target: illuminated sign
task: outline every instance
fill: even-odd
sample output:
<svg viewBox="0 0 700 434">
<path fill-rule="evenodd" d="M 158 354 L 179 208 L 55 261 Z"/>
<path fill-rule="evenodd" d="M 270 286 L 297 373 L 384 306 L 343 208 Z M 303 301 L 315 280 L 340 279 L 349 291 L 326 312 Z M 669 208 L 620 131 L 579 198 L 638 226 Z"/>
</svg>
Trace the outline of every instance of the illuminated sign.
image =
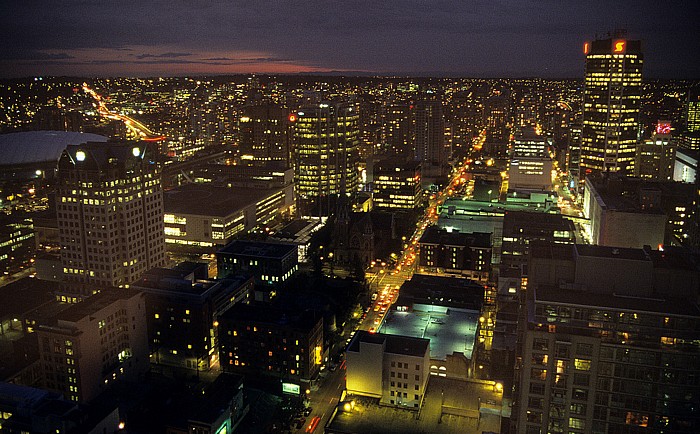
<svg viewBox="0 0 700 434">
<path fill-rule="evenodd" d="M 282 386 L 282 392 L 285 393 L 299 395 L 300 393 L 300 386 L 296 384 L 292 383 L 284 383 L 283 381 Z"/>
<path fill-rule="evenodd" d="M 613 53 L 624 53 L 626 49 L 626 41 L 624 40 L 615 40 L 613 43 Z"/>
<path fill-rule="evenodd" d="M 585 54 L 589 54 L 590 50 L 590 46 L 589 42 L 585 42 L 583 48 L 584 55 Z"/>
<path fill-rule="evenodd" d="M 671 123 L 669 122 L 658 122 L 656 128 L 656 134 L 671 134 Z"/>
<path fill-rule="evenodd" d="M 298 117 L 294 114 L 290 114 L 288 118 L 290 122 L 296 122 L 297 118 Z"/>
</svg>

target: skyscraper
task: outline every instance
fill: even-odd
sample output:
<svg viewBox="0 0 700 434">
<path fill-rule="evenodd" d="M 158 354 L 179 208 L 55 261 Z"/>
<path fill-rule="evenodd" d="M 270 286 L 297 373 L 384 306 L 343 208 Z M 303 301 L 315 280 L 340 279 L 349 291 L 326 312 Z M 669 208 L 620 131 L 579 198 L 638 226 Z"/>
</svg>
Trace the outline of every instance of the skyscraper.
<svg viewBox="0 0 700 434">
<path fill-rule="evenodd" d="M 582 176 L 598 171 L 620 172 L 627 174 L 633 174 L 638 131 L 642 77 L 643 56 L 641 50 L 641 41 L 622 39 L 618 33 L 615 37 L 584 43 L 584 51 L 586 55 L 583 112 L 583 127 L 581 137 L 580 163 Z"/>
<path fill-rule="evenodd" d="M 165 254 L 162 189 L 159 172 L 155 163 L 150 160 L 151 152 L 146 143 L 90 143 L 68 146 L 60 158 L 58 168 L 58 182 L 56 198 L 63 270 L 68 281 L 118 287 L 127 285 L 138 279 L 149 268 L 165 266 Z"/>
<path fill-rule="evenodd" d="M 294 126 L 296 163 L 295 174 L 297 198 L 302 202 L 313 204 L 316 200 L 333 195 L 351 195 L 358 189 L 358 178 L 359 114 L 356 105 L 340 103 L 321 103 L 303 108 L 297 112 Z M 329 206 L 325 205 L 325 216 L 329 211 Z M 324 214 L 319 207 L 319 214 Z M 316 206 L 322 206 L 321 201 Z"/>
<path fill-rule="evenodd" d="M 442 168 L 445 164 L 447 160 L 447 153 L 445 147 L 445 124 L 443 116 L 442 105 L 439 100 L 422 100 L 417 102 L 415 110 L 415 159 L 422 162 L 423 173 L 428 176 L 440 176 L 442 173 Z"/>
<path fill-rule="evenodd" d="M 700 87 L 695 87 L 690 89 L 683 108 L 683 128 L 679 138 L 679 147 L 685 149 L 696 150 L 700 149 Z"/>
<path fill-rule="evenodd" d="M 239 119 L 240 131 L 240 149 L 243 161 L 258 164 L 269 162 L 276 162 L 286 167 L 290 164 L 289 112 L 283 108 L 271 103 L 245 106 Z"/>
</svg>

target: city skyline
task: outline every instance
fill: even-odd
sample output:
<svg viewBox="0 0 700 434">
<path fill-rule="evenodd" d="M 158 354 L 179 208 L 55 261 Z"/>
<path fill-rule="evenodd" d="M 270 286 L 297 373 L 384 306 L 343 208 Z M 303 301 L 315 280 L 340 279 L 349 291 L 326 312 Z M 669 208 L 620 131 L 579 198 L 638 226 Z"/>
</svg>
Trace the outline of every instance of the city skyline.
<svg viewBox="0 0 700 434">
<path fill-rule="evenodd" d="M 627 28 L 629 38 L 642 40 L 646 60 L 646 78 L 697 78 L 700 74 L 700 44 L 691 1 L 675 2 L 661 9 L 652 1 L 615 3 L 592 1 L 566 5 L 555 2 L 515 2 L 511 1 L 466 3 L 445 1 L 423 4 L 409 0 L 387 4 L 362 3 L 325 5 L 316 2 L 269 4 L 258 2 L 246 5 L 217 4 L 204 7 L 182 3 L 147 2 L 87 3 L 70 0 L 51 4 L 5 1 L 0 35 L 5 42 L 0 50 L 0 78 L 40 75 L 105 76 L 205 75 L 210 74 L 267 73 L 279 74 L 320 73 L 517 77 L 578 78 L 583 74 L 583 43 L 619 28 Z"/>
</svg>

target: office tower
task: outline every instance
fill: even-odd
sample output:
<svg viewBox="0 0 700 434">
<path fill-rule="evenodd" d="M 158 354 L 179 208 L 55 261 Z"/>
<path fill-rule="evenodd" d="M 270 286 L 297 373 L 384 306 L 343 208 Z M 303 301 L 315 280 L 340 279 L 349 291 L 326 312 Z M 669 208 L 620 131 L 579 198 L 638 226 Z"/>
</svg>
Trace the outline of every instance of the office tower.
<svg viewBox="0 0 700 434">
<path fill-rule="evenodd" d="M 421 202 L 421 167 L 419 162 L 412 161 L 408 162 L 401 162 L 394 159 L 387 159 L 375 163 L 374 168 L 373 197 L 373 203 L 375 207 L 380 208 L 397 210 L 401 209 L 412 210 L 419 207 Z"/>
<path fill-rule="evenodd" d="M 530 246 L 528 294 L 520 316 L 521 353 L 517 360 L 513 416 L 519 433 L 662 433 L 699 432 L 700 376 L 700 309 L 698 305 L 698 271 L 687 251 L 674 248 L 661 251 L 583 245 L 568 245 L 549 243 Z"/>
<path fill-rule="evenodd" d="M 683 113 L 683 117 L 684 125 L 678 141 L 678 146 L 683 149 L 696 150 L 700 150 L 700 87 L 695 87 L 690 89 L 686 100 L 684 104 Z"/>
<path fill-rule="evenodd" d="M 630 175 L 634 173 L 634 162 L 637 142 L 641 92 L 643 58 L 640 40 L 627 40 L 620 37 L 614 37 L 606 39 L 584 43 L 584 51 L 586 55 L 583 106 L 583 126 L 581 138 L 581 176 L 601 171 L 620 172 Z"/>
<path fill-rule="evenodd" d="M 113 384 L 124 379 L 134 380 L 147 371 L 149 366 L 145 298 L 142 292 L 130 289 L 104 291 L 68 308 L 57 315 L 54 323 L 38 326 L 37 331 L 41 369 L 43 373 L 43 386 L 47 389 L 61 393 L 69 400 L 81 402 L 90 401 Z"/>
<path fill-rule="evenodd" d="M 259 105 L 250 105 L 242 108 L 239 120 L 240 138 L 240 152 L 242 163 L 257 165 L 268 162 L 275 162 L 285 167 L 290 167 L 290 126 L 289 111 L 272 103 L 264 103 Z"/>
<path fill-rule="evenodd" d="M 165 265 L 165 251 L 163 221 L 163 201 L 160 176 L 157 165 L 151 161 L 151 151 L 146 143 L 105 143 L 90 142 L 80 145 L 69 145 L 61 155 L 58 166 L 56 203 L 63 269 L 67 281 L 119 287 L 128 285 L 137 279 L 148 269 Z"/>
<path fill-rule="evenodd" d="M 358 187 L 358 177 L 359 115 L 356 105 L 341 103 L 320 103 L 303 108 L 296 113 L 294 132 L 295 140 L 296 170 L 295 175 L 297 196 L 302 213 L 314 208 L 319 215 L 329 215 L 331 210 L 330 197 L 339 195 L 348 196 L 354 195 Z"/>
<path fill-rule="evenodd" d="M 676 143 L 672 141 L 671 130 L 671 123 L 668 121 L 658 121 L 651 138 L 638 144 L 637 148 L 635 166 L 635 176 L 642 178 L 660 181 L 668 181 L 672 180 L 675 160 Z"/>
<path fill-rule="evenodd" d="M 553 162 L 549 155 L 547 143 L 544 136 L 537 134 L 536 130 L 530 126 L 522 129 L 516 137 L 514 141 L 509 168 L 509 189 L 517 189 L 522 188 L 527 189 L 548 190 L 552 190 L 552 181 L 551 174 L 553 166 Z"/>
<path fill-rule="evenodd" d="M 412 136 L 412 106 L 406 102 L 389 102 L 382 108 L 381 129 L 381 137 L 382 151 L 386 153 L 395 155 L 408 156 L 411 150 Z"/>
<path fill-rule="evenodd" d="M 443 116 L 442 105 L 439 100 L 422 100 L 417 102 L 415 109 L 415 132 L 414 151 L 416 160 L 422 162 L 422 169 L 424 176 L 439 176 L 443 175 L 443 167 L 446 163 L 448 157 L 445 146 L 445 122 Z"/>
<path fill-rule="evenodd" d="M 567 166 L 570 177 L 576 182 L 577 182 L 580 176 L 580 155 L 581 139 L 582 125 L 580 121 L 576 121 L 570 125 L 568 140 L 568 157 Z"/>
</svg>

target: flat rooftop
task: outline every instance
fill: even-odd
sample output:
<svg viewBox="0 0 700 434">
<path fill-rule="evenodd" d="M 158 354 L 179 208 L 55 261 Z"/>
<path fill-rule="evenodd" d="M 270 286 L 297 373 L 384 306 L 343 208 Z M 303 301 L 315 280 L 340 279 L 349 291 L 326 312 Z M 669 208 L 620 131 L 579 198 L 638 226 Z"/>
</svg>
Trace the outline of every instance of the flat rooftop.
<svg viewBox="0 0 700 434">
<path fill-rule="evenodd" d="M 241 187 L 232 188 L 202 184 L 189 184 L 164 192 L 164 213 L 169 214 L 179 214 L 224 217 L 234 214 L 282 190 L 282 188 L 270 189 L 245 188 Z"/>
<path fill-rule="evenodd" d="M 484 287 L 473 280 L 457 277 L 436 276 L 423 274 L 414 274 L 410 280 L 403 283 L 398 300 L 394 305 L 410 307 L 415 304 L 424 304 L 463 309 L 479 312 L 483 303 Z"/>
<path fill-rule="evenodd" d="M 277 242 L 248 241 L 242 240 L 235 240 L 218 251 L 227 255 L 246 256 L 258 258 L 281 259 L 297 250 L 297 245 Z"/>
<path fill-rule="evenodd" d="M 119 300 L 124 299 L 129 299 L 141 293 L 140 291 L 130 288 L 111 288 L 103 290 L 99 293 L 92 296 L 79 303 L 73 305 L 57 315 L 56 319 L 72 322 L 78 322 L 83 318 L 99 311 Z"/>
<path fill-rule="evenodd" d="M 323 317 L 312 310 L 305 311 L 280 309 L 266 304 L 243 304 L 239 303 L 234 305 L 219 317 L 220 319 L 242 323 L 255 324 L 264 324 L 291 329 L 300 330 L 305 332 L 313 329 Z"/>
<path fill-rule="evenodd" d="M 552 303 L 585 306 L 593 308 L 597 307 L 632 312 L 646 312 L 661 315 L 666 314 L 695 317 L 700 317 L 700 307 L 696 304 L 684 300 L 653 298 L 644 298 L 593 293 L 585 291 L 558 288 L 549 286 L 540 286 L 534 290 L 536 302 L 545 303 L 550 302 Z"/>
<path fill-rule="evenodd" d="M 356 406 L 350 413 L 339 410 L 327 426 L 325 432 L 332 434 L 360 433 L 365 434 L 468 434 L 497 433 L 501 432 L 501 416 L 503 407 L 502 394 L 495 392 L 492 382 L 467 381 L 431 376 L 427 388 L 423 405 L 418 420 L 416 411 L 387 406 L 381 406 L 374 400 L 362 397 L 348 396 L 348 400 L 355 400 Z"/>
<path fill-rule="evenodd" d="M 402 312 L 391 309 L 378 330 L 384 334 L 397 335 L 430 340 L 430 359 L 446 360 L 447 356 L 456 353 L 463 353 L 467 359 L 471 359 L 475 344 L 479 314 L 480 313 L 429 305 L 414 306 L 414 310 L 409 312 Z"/>
<path fill-rule="evenodd" d="M 54 292 L 57 291 L 60 285 L 58 282 L 39 280 L 35 278 L 26 277 L 0 288 L 0 319 L 12 318 L 16 318 L 30 311 L 38 308 L 42 305 L 55 300 Z"/>
<path fill-rule="evenodd" d="M 397 354 L 421 357 L 426 353 L 430 344 L 428 339 L 419 338 L 402 335 L 378 333 L 375 334 L 364 331 L 358 331 L 346 350 L 357 353 L 361 342 L 385 345 L 385 352 L 393 354 Z"/>
</svg>

